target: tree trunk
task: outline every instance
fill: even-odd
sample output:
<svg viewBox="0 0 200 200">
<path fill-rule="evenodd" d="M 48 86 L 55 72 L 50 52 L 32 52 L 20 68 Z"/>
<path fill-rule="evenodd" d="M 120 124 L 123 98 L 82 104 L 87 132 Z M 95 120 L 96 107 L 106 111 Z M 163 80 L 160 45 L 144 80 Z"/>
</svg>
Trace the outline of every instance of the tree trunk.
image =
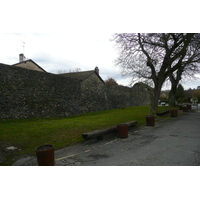
<svg viewBox="0 0 200 200">
<path fill-rule="evenodd" d="M 155 86 L 153 94 L 153 97 L 151 102 L 151 106 L 154 111 L 156 111 L 158 106 L 158 102 L 160 97 L 161 87 L 162 89 L 162 84 L 157 85 L 159 86 Z"/>
<path fill-rule="evenodd" d="M 169 102 L 169 106 L 175 107 L 176 105 L 176 88 L 174 88 L 170 90 L 169 95 L 169 100 L 168 98 Z"/>
<path fill-rule="evenodd" d="M 180 79 L 181 81 L 181 76 L 183 71 L 181 67 L 182 66 L 180 66 L 176 73 L 176 79 L 173 74 L 170 74 L 169 76 L 171 83 L 171 89 L 169 93 L 169 105 L 173 107 L 176 106 L 176 96 L 177 86 L 178 86 Z"/>
</svg>

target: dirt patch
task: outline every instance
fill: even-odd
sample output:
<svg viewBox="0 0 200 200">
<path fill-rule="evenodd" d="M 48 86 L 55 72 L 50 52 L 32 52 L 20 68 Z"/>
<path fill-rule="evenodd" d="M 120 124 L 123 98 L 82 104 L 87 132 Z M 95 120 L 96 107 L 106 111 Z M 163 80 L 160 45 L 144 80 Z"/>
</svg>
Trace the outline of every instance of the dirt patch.
<svg viewBox="0 0 200 200">
<path fill-rule="evenodd" d="M 16 152 L 20 151 L 19 150 L 18 148 L 15 148 L 13 151 L 11 147 L 9 150 L 8 146 L 9 147 L 13 146 L 9 143 L 4 142 L 0 142 L 0 165 L 3 165 L 8 162 L 12 162 L 12 159 L 13 161 L 16 154 Z"/>
</svg>

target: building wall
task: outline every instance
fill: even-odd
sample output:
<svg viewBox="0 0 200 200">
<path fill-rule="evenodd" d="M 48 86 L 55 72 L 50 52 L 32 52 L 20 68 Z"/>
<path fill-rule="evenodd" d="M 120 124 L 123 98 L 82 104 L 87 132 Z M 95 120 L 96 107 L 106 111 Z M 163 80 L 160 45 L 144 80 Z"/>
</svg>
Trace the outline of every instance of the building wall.
<svg viewBox="0 0 200 200">
<path fill-rule="evenodd" d="M 36 65 L 32 62 L 28 60 L 29 61 L 25 61 L 17 64 L 14 66 L 21 67 L 27 69 L 38 71 L 45 72 Z"/>
<path fill-rule="evenodd" d="M 92 112 L 110 109 L 136 106 L 150 103 L 150 97 L 148 91 L 145 93 L 138 89 L 138 86 L 131 88 L 120 86 L 108 86 L 101 83 L 97 80 L 98 76 L 91 76 L 90 79 L 81 82 L 77 80 L 57 75 L 19 68 L 12 66 L 0 65 L 0 119 L 36 118 L 49 117 L 65 117 L 88 112 Z"/>
</svg>

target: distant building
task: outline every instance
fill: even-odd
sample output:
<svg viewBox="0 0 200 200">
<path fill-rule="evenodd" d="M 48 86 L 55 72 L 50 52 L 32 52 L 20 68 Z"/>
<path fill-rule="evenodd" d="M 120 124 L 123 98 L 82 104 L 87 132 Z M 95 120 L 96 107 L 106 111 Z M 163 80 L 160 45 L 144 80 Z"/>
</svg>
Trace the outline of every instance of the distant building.
<svg viewBox="0 0 200 200">
<path fill-rule="evenodd" d="M 96 69 L 88 71 L 74 72 L 59 74 L 59 75 L 67 77 L 74 79 L 78 79 L 81 82 L 82 88 L 86 89 L 89 87 L 95 86 L 95 88 L 98 86 L 100 86 L 105 84 L 104 80 L 100 77 L 99 72 L 99 68 L 97 67 L 94 68 Z M 46 72 L 45 70 L 32 60 L 30 59 L 26 59 L 24 55 L 23 53 L 19 54 L 19 63 L 17 63 L 12 65 L 2 64 L 1 62 L 1 65 L 8 66 L 8 67 L 11 66 L 25 68 L 25 69 L 37 71 L 42 72 Z"/>
<path fill-rule="evenodd" d="M 11 66 L 21 67 L 26 69 L 38 71 L 43 72 L 47 72 L 42 68 L 36 63 L 32 60 L 30 59 L 26 60 L 25 56 L 23 55 L 25 54 L 19 54 L 19 63 L 17 63 Z"/>
<path fill-rule="evenodd" d="M 89 84 L 96 85 L 96 84 L 100 85 L 104 85 L 105 83 L 101 77 L 100 77 L 99 73 L 99 69 L 97 66 L 94 70 L 86 71 L 76 72 L 72 72 L 68 73 L 58 74 L 60 75 L 72 78 L 74 79 L 78 79 L 80 81 L 85 84 Z"/>
</svg>

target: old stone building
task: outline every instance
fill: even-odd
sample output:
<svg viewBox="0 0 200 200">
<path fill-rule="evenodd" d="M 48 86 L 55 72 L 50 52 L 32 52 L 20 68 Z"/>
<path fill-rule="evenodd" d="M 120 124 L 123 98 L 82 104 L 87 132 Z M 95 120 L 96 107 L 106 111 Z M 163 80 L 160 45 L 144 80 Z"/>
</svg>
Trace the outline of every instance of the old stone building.
<svg viewBox="0 0 200 200">
<path fill-rule="evenodd" d="M 93 87 L 91 86 L 95 86 L 96 87 L 105 85 L 105 82 L 104 81 L 99 74 L 99 68 L 97 67 L 94 68 L 96 69 L 88 71 L 74 72 L 67 73 L 61 74 L 60 75 L 71 78 L 79 80 L 81 83 L 82 88 L 86 89 Z"/>
<path fill-rule="evenodd" d="M 25 56 L 23 55 L 25 54 L 19 54 L 19 63 L 14 64 L 11 66 L 21 67 L 26 69 L 38 71 L 42 72 L 46 72 L 45 70 L 32 60 L 30 59 L 26 60 Z"/>
</svg>

